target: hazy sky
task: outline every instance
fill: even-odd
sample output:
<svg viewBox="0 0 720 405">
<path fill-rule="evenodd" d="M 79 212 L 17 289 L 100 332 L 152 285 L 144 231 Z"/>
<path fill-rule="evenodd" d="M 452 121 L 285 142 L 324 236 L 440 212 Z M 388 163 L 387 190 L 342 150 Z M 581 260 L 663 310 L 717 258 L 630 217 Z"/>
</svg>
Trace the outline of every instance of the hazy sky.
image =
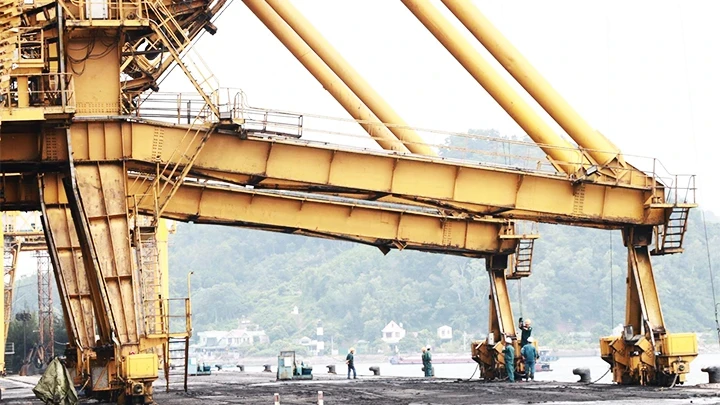
<svg viewBox="0 0 720 405">
<path fill-rule="evenodd" d="M 720 1 L 587 1 L 475 0 L 477 6 L 593 127 L 601 131 L 623 151 L 628 161 L 646 167 L 648 161 L 631 155 L 657 157 L 672 174 L 698 174 L 698 202 L 705 208 L 720 214 L 720 193 L 711 166 L 712 141 L 720 128 L 715 116 L 720 109 L 720 23 Z M 522 131 L 490 97 L 398 0 L 296 0 L 292 2 L 409 124 L 416 127 L 465 132 L 471 128 L 494 128 L 506 134 L 518 134 Z M 239 0 L 235 0 L 216 23 L 220 31 L 214 36 L 204 35 L 197 49 L 224 87 L 242 88 L 252 106 L 347 118 L 348 114 Z M 518 86 L 438 0 L 433 2 L 519 90 Z M 308 120 L 306 136 L 347 143 L 329 134 L 311 132 L 322 125 Z M 177 90 L 174 78 L 160 88 L 164 91 Z M 355 123 L 346 131 L 362 134 Z"/>
</svg>

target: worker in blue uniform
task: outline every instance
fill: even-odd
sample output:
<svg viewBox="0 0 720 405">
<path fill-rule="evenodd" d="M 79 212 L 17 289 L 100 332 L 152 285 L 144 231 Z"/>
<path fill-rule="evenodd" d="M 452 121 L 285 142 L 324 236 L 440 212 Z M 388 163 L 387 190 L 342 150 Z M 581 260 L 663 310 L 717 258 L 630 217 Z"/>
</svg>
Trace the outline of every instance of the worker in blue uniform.
<svg viewBox="0 0 720 405">
<path fill-rule="evenodd" d="M 529 337 L 526 345 L 521 348 L 521 355 L 523 359 L 525 366 L 525 380 L 534 380 L 535 363 L 539 356 L 536 349 L 533 344 L 534 341 L 534 337 Z"/>
<path fill-rule="evenodd" d="M 354 364 L 354 356 L 355 350 L 354 348 L 350 348 L 349 352 L 346 357 L 346 363 L 348 367 L 348 377 L 346 378 L 350 379 L 350 374 L 352 370 L 353 378 L 356 379 L 357 377 L 356 372 Z"/>
<path fill-rule="evenodd" d="M 515 382 L 515 369 L 514 365 L 515 357 L 515 350 L 512 344 L 512 340 L 509 336 L 504 341 L 505 343 L 503 351 L 506 371 L 507 371 L 508 379 L 509 382 Z"/>
<path fill-rule="evenodd" d="M 432 377 L 433 375 L 432 362 L 432 357 L 430 352 L 431 348 L 430 346 L 425 347 L 427 348 L 423 348 L 422 360 L 423 362 L 423 368 L 425 373 L 425 377 Z"/>
</svg>

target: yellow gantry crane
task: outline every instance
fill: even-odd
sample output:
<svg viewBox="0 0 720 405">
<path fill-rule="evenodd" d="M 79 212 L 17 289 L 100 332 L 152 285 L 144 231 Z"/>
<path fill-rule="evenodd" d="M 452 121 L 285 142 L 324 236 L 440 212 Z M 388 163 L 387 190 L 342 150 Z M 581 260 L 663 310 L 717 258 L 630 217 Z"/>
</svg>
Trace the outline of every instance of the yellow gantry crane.
<svg viewBox="0 0 720 405">
<path fill-rule="evenodd" d="M 158 376 L 158 347 L 163 346 L 166 370 L 173 350 L 186 350 L 191 331 L 189 300 L 181 300 L 187 321 L 181 331 L 173 331 L 162 249 L 161 218 L 264 229 L 373 244 L 384 251 L 410 249 L 486 259 L 491 288 L 489 330 L 495 338 L 517 338 L 505 279 L 529 276 L 534 235 L 517 234 L 514 221 L 523 220 L 622 230 L 628 251 L 628 298 L 625 335 L 601 340 L 603 358 L 612 364 L 616 383 L 665 385 L 683 380 L 697 351 L 694 334 L 669 334 L 664 326 L 649 254 L 680 253 L 689 209 L 694 207 L 693 183 L 686 188 L 662 183 L 655 173 L 643 173 L 626 162 L 616 147 L 582 120 L 468 1 L 442 1 L 578 144 L 563 140 L 518 96 L 428 0 L 402 0 L 406 6 L 544 150 L 557 173 L 550 173 L 443 160 L 374 91 L 287 0 L 244 0 L 245 5 L 271 30 L 384 150 L 373 152 L 307 142 L 268 129 L 269 119 L 256 122 L 234 94 L 224 98 L 212 73 L 192 51 L 192 44 L 202 31 L 215 32 L 213 20 L 227 2 L 202 0 L 175 8 L 170 0 L 102 2 L 56 0 L 21 6 L 11 2 L 0 23 L 14 27 L 5 43 L 14 52 L 1 51 L 4 82 L 0 111 L 0 210 L 41 211 L 42 223 L 70 339 L 66 360 L 76 383 L 97 396 L 152 403 L 152 383 Z M 192 109 L 190 122 L 166 123 L 145 117 L 146 104 L 172 66 L 182 69 L 198 93 L 199 107 Z M 503 370 L 496 346 L 486 341 L 473 343 L 473 357 L 482 365 L 484 378 L 496 378 Z M 297 116 L 295 135 L 301 134 L 301 116 Z"/>
</svg>

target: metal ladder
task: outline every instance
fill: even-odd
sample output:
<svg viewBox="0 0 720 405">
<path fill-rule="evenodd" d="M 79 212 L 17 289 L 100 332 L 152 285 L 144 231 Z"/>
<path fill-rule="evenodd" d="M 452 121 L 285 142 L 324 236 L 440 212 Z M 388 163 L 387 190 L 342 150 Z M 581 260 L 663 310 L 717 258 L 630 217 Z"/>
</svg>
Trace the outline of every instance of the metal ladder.
<svg viewBox="0 0 720 405">
<path fill-rule="evenodd" d="M 15 51 L 17 47 L 18 37 L 18 31 L 21 21 L 21 13 L 20 4 L 22 3 L 17 0 L 0 0 L 0 93 L 4 93 L 9 88 L 10 80 L 9 76 L 15 56 Z"/>
<path fill-rule="evenodd" d="M 683 252 L 683 244 L 684 238 L 687 228 L 690 207 L 680 205 L 676 205 L 671 208 L 667 217 L 666 223 L 655 227 L 655 238 L 656 242 L 654 248 L 651 252 L 652 255 L 661 255 L 679 253 Z"/>
<path fill-rule="evenodd" d="M 171 383 L 180 383 L 182 380 L 184 392 L 187 392 L 188 362 L 189 336 L 184 337 L 169 337 L 168 341 L 165 345 L 165 367 L 166 391 L 169 392 Z"/>
<path fill-rule="evenodd" d="M 219 118 L 219 107 L 209 98 L 219 87 L 217 80 L 210 70 L 198 55 L 191 55 L 191 40 L 169 10 L 161 0 L 151 0 L 146 3 L 150 11 L 154 13 L 158 20 L 151 26 L 166 49 L 191 82 L 195 88 L 209 106 L 215 116 Z"/>
<path fill-rule="evenodd" d="M 158 264 L 158 251 L 155 233 L 157 227 L 145 224 L 142 224 L 135 227 L 136 246 L 138 266 L 140 273 L 142 306 L 143 316 L 146 334 L 159 334 L 164 332 L 162 323 L 165 321 L 160 315 L 162 302 L 159 298 L 161 291 L 161 277 Z M 141 221 L 146 222 L 143 217 Z"/>
<path fill-rule="evenodd" d="M 183 137 L 180 144 L 163 167 L 159 167 L 153 182 L 149 188 L 150 193 L 146 193 L 154 196 L 156 203 L 155 222 L 160 217 L 186 177 L 210 136 L 217 126 L 220 116 L 219 107 L 210 97 L 220 87 L 215 77 L 204 62 L 197 56 L 198 62 L 190 56 L 191 41 L 183 29 L 161 0 L 152 0 L 146 3 L 157 19 L 152 26 L 154 31 L 166 49 L 182 70 L 205 101 L 205 105 Z M 208 122 L 208 117 L 211 125 L 198 125 L 202 119 Z"/>
<path fill-rule="evenodd" d="M 526 277 L 531 274 L 533 251 L 535 238 L 519 238 L 516 251 L 512 259 L 511 272 L 505 276 L 508 279 L 518 279 Z"/>
</svg>

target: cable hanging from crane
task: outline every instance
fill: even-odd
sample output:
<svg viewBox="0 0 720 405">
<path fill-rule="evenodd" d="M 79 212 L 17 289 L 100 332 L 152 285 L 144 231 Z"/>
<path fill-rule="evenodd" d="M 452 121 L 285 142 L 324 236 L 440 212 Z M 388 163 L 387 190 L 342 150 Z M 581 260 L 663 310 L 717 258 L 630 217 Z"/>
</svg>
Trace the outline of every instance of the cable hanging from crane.
<svg viewBox="0 0 720 405">
<path fill-rule="evenodd" d="M 696 137 L 693 102 L 692 95 L 690 87 L 689 72 L 687 61 L 688 56 L 686 42 L 684 21 L 680 13 L 680 20 L 681 41 L 683 53 L 683 62 L 687 92 L 690 120 L 690 129 L 695 157 L 695 162 L 699 161 L 699 157 L 696 139 Z M 714 275 L 707 231 L 707 224 L 704 210 L 700 210 L 701 219 L 703 226 L 705 246 L 710 279 L 710 284 L 713 302 L 715 326 L 716 330 L 718 344 L 720 347 L 720 318 L 718 312 L 718 305 L 714 282 Z"/>
</svg>

